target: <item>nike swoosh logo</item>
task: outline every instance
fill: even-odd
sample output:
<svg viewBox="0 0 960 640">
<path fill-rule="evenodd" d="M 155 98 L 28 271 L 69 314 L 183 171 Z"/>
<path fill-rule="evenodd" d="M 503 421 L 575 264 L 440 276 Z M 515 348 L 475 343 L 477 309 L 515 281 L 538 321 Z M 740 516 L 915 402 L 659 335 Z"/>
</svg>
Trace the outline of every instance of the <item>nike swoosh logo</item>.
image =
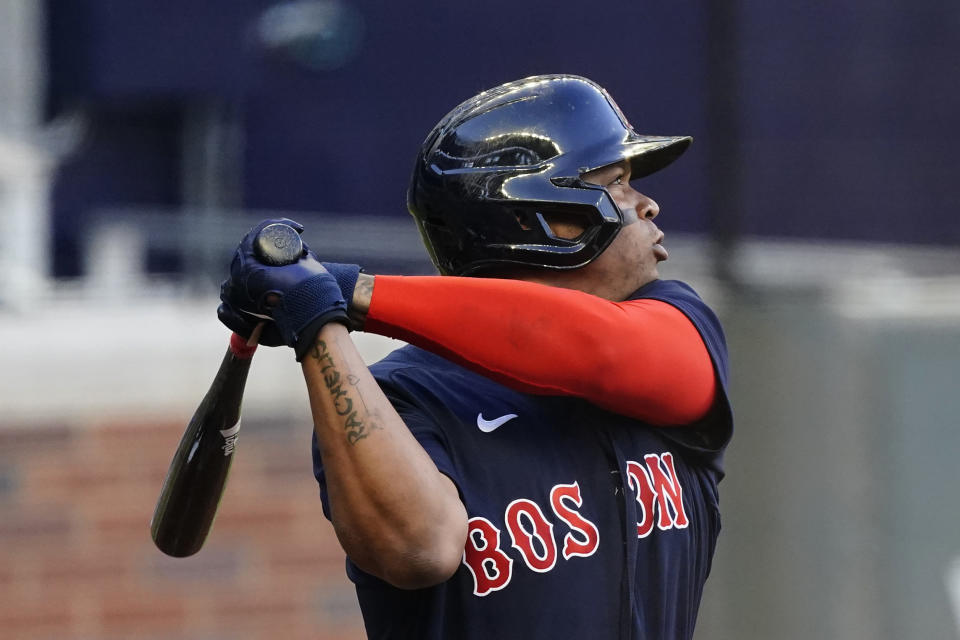
<svg viewBox="0 0 960 640">
<path fill-rule="evenodd" d="M 480 412 L 477 417 L 477 425 L 480 430 L 485 433 L 490 433 L 508 421 L 517 417 L 517 414 L 508 414 L 492 420 L 485 420 Z"/>
</svg>

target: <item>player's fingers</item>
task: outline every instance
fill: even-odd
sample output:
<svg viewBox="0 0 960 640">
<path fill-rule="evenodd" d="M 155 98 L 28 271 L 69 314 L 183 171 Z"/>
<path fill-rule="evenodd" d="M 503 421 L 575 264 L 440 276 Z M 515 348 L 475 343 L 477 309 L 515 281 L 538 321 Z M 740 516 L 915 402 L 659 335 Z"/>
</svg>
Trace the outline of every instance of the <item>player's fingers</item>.
<svg viewBox="0 0 960 640">
<path fill-rule="evenodd" d="M 274 322 L 233 309 L 229 304 L 224 303 L 219 306 L 217 311 L 219 320 L 230 329 L 242 337 L 249 340 L 258 325 L 262 325 L 257 341 L 259 345 L 271 347 L 280 346 L 285 344 Z"/>
<path fill-rule="evenodd" d="M 217 310 L 218 319 L 226 326 L 234 332 L 245 338 L 249 338 L 256 324 L 235 311 L 227 303 L 221 303 Z"/>
</svg>

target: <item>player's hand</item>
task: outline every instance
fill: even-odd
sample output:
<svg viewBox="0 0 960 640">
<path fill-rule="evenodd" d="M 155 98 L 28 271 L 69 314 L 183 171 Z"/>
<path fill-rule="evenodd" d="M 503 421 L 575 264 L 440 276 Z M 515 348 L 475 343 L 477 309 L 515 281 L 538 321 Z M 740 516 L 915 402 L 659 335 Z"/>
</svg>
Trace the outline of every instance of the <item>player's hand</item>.
<svg viewBox="0 0 960 640">
<path fill-rule="evenodd" d="M 334 276 L 340 288 L 341 292 L 349 307 L 353 299 L 354 293 L 359 276 L 363 269 L 359 265 L 353 264 L 322 262 L 321 264 Z"/>
<path fill-rule="evenodd" d="M 281 336 L 274 322 L 266 321 L 246 313 L 235 310 L 225 302 L 221 302 L 217 310 L 218 319 L 231 330 L 244 338 L 248 340 L 256 327 L 262 322 L 264 326 L 259 334 L 257 341 L 259 345 L 271 347 L 282 346 L 286 343 Z M 230 281 L 226 281 L 222 284 L 226 285 Z"/>
<path fill-rule="evenodd" d="M 230 267 L 230 276 L 221 286 L 222 309 L 217 312 L 224 324 L 242 335 L 249 336 L 252 327 L 263 320 L 272 321 L 273 326 L 267 325 L 259 342 L 264 345 L 279 342 L 295 348 L 298 362 L 306 354 L 320 328 L 329 322 L 339 322 L 348 325 L 347 304 L 336 279 L 320 262 L 305 243 L 301 257 L 295 263 L 277 266 L 266 265 L 259 261 L 254 249 L 254 242 L 260 230 L 267 225 L 277 223 L 287 224 L 302 233 L 302 225 L 286 219 L 264 221 L 252 229 L 242 240 L 236 251 Z"/>
</svg>

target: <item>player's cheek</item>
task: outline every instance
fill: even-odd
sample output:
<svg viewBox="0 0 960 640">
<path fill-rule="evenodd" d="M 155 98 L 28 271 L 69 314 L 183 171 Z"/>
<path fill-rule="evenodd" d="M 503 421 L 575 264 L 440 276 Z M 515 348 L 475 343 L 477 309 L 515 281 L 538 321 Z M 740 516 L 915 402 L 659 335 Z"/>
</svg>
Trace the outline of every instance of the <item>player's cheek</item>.
<svg viewBox="0 0 960 640">
<path fill-rule="evenodd" d="M 632 225 L 640 220 L 638 219 L 636 208 L 623 201 L 618 202 L 624 226 Z"/>
</svg>

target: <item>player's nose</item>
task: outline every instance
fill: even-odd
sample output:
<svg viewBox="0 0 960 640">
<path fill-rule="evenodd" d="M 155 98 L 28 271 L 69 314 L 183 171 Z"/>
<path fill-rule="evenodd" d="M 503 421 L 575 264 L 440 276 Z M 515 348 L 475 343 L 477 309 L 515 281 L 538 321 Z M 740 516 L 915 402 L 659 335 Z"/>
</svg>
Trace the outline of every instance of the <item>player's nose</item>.
<svg viewBox="0 0 960 640">
<path fill-rule="evenodd" d="M 636 192 L 637 202 L 635 208 L 638 218 L 643 219 L 652 220 L 658 216 L 660 211 L 659 205 L 651 198 L 639 192 Z"/>
</svg>

